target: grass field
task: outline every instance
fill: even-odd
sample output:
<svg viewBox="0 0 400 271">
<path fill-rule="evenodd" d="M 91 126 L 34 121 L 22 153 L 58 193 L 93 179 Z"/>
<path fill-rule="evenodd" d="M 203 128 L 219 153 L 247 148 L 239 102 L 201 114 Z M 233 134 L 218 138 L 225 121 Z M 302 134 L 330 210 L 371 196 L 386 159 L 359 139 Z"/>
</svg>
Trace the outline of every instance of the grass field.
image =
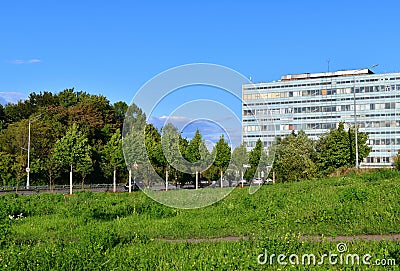
<svg viewBox="0 0 400 271">
<path fill-rule="evenodd" d="M 306 237 L 311 235 L 336 236 L 344 235 L 353 236 L 364 234 L 400 234 L 400 175 L 397 171 L 381 170 L 376 172 L 284 184 L 266 185 L 251 196 L 246 188 L 233 190 L 225 199 L 205 208 L 186 210 L 170 208 L 153 201 L 143 193 L 101 193 L 79 192 L 72 196 L 54 194 L 24 195 L 7 195 L 0 197 L 0 216 L 3 221 L 0 228 L 0 270 L 101 270 L 273 270 L 284 269 L 307 270 L 398 270 L 398 265 L 391 266 L 331 264 L 326 260 L 323 265 L 280 265 L 276 261 L 259 264 L 259 254 L 299 254 L 313 253 L 318 257 L 326 253 L 337 253 L 338 242 L 317 241 Z M 377 259 L 390 260 L 400 264 L 400 242 L 384 241 L 346 241 L 347 249 L 344 253 L 371 254 L 371 263 Z M 246 238 L 238 241 L 192 242 L 195 238 L 199 239 L 235 236 Z M 170 242 L 159 239 L 177 239 L 183 242 Z M 180 193 L 173 191 L 166 193 Z"/>
</svg>

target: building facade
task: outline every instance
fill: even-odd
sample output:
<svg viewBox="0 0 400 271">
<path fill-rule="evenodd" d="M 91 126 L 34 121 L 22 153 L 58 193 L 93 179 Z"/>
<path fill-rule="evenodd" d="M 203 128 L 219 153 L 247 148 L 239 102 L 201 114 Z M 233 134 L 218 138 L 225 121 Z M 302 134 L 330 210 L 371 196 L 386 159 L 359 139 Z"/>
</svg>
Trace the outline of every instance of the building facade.
<svg viewBox="0 0 400 271">
<path fill-rule="evenodd" d="M 356 122 L 359 132 L 365 132 L 369 134 L 368 145 L 373 148 L 368 157 L 361 162 L 360 167 L 386 167 L 392 165 L 392 158 L 400 148 L 400 73 L 375 74 L 368 69 L 361 69 L 322 73 L 285 75 L 278 81 L 262 83 L 248 84 L 242 86 L 242 129 L 243 141 L 248 149 L 252 149 L 258 139 L 262 140 L 266 149 L 272 144 L 277 136 L 284 136 L 294 131 L 303 130 L 309 137 L 316 139 L 331 128 L 337 127 L 340 122 L 344 122 L 346 127 L 354 127 Z"/>
</svg>

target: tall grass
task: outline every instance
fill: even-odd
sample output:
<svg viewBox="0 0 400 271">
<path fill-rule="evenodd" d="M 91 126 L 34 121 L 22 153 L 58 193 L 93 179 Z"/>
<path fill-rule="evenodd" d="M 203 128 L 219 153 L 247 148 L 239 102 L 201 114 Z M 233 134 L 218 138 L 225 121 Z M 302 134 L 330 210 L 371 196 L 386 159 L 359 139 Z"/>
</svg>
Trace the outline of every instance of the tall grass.
<svg viewBox="0 0 400 271">
<path fill-rule="evenodd" d="M 280 266 L 259 266 L 256 257 L 265 249 L 281 253 L 334 251 L 335 244 L 299 240 L 299 236 L 310 235 L 334 236 L 339 235 L 382 234 L 400 233 L 400 175 L 397 171 L 381 170 L 360 174 L 354 172 L 343 176 L 290 183 L 263 186 L 257 193 L 250 195 L 247 189 L 235 189 L 228 197 L 206 208 L 187 210 L 170 208 L 153 201 L 143 193 L 100 193 L 80 192 L 71 197 L 57 194 L 19 195 L 0 196 L 0 234 L 0 269 L 28 270 L 99 269 L 129 269 L 158 270 L 162 269 L 197 270 L 218 270 L 268 269 L 275 270 Z M 377 255 L 399 259 L 400 244 L 393 242 L 362 242 L 348 244 L 356 251 L 372 251 Z M 162 238 L 177 239 L 219 237 L 224 236 L 242 236 L 250 239 L 237 242 L 197 243 L 168 243 L 155 240 Z M 317 270 L 343 270 L 326 266 Z"/>
</svg>

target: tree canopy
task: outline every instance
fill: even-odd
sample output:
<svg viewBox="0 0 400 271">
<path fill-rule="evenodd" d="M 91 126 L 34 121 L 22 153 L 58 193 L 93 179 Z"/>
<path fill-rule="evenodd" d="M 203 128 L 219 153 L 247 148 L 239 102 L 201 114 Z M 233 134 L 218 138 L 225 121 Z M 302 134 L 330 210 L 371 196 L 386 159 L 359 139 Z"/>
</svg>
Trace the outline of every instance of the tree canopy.
<svg viewBox="0 0 400 271">
<path fill-rule="evenodd" d="M 112 104 L 107 98 L 101 95 L 92 95 L 72 88 L 56 93 L 49 92 L 31 93 L 27 99 L 14 104 L 0 105 L 0 185 L 18 185 L 26 175 L 28 139 L 28 123 L 31 122 L 30 166 L 31 185 L 55 184 L 65 184 L 68 179 L 68 172 L 72 166 L 74 172 L 79 175 L 82 181 L 101 183 L 111 182 L 111 173 L 117 174 L 118 182 L 127 180 L 127 168 L 132 169 L 136 163 L 141 170 L 141 177 L 150 182 L 156 172 L 165 181 L 167 173 L 170 181 L 177 184 L 194 183 L 196 170 L 202 179 L 217 180 L 224 171 L 227 178 L 236 179 L 243 174 L 250 180 L 272 164 L 278 181 L 296 181 L 313 177 L 319 174 L 328 174 L 336 169 L 355 166 L 355 132 L 353 128 L 345 129 L 343 122 L 316 140 L 310 140 L 303 131 L 280 138 L 266 151 L 261 140 L 258 139 L 254 148 L 248 151 L 243 143 L 232 151 L 222 134 L 211 152 L 207 148 L 201 132 L 197 130 L 191 139 L 183 138 L 179 130 L 170 123 L 159 129 L 146 121 L 146 114 L 135 104 L 128 105 L 123 101 Z M 367 144 L 368 134 L 358 132 L 359 162 L 367 157 L 371 149 Z M 248 170 L 243 165 L 251 165 Z"/>
</svg>

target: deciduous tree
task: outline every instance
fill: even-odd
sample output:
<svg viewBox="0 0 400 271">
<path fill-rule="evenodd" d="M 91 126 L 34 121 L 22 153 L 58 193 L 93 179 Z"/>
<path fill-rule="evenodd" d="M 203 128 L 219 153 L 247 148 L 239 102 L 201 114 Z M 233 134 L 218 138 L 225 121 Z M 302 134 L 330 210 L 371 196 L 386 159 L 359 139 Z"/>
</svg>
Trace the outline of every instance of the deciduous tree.
<svg viewBox="0 0 400 271">
<path fill-rule="evenodd" d="M 220 181 L 221 189 L 223 186 L 223 173 L 227 168 L 229 165 L 231 158 L 231 149 L 229 145 L 225 140 L 223 135 L 222 133 L 219 140 L 214 147 L 215 156 L 214 165 L 219 169 L 220 173 Z"/>
<path fill-rule="evenodd" d="M 56 142 L 54 149 L 53 157 L 60 165 L 69 167 L 71 176 L 74 168 L 75 168 L 77 172 L 81 173 L 83 183 L 85 178 L 92 170 L 92 162 L 90 154 L 91 150 L 87 137 L 79 130 L 77 125 L 73 124 L 68 130 L 65 136 Z M 72 187 L 72 178 L 69 183 Z"/>
<path fill-rule="evenodd" d="M 110 177 L 111 175 L 111 171 L 113 171 L 113 177 L 114 193 L 116 189 L 117 170 L 123 172 L 125 168 L 126 170 L 125 163 L 122 148 L 122 141 L 121 134 L 119 129 L 117 129 L 105 146 L 102 152 L 102 166 L 105 176 Z"/>
<path fill-rule="evenodd" d="M 294 133 L 288 135 L 280 141 L 276 148 L 276 154 L 274 164 L 273 166 L 277 177 L 277 181 L 282 182 L 287 182 L 298 181 L 312 178 L 316 176 L 317 168 L 314 162 L 315 156 L 315 152 L 312 140 L 301 130 L 297 135 Z"/>
</svg>

